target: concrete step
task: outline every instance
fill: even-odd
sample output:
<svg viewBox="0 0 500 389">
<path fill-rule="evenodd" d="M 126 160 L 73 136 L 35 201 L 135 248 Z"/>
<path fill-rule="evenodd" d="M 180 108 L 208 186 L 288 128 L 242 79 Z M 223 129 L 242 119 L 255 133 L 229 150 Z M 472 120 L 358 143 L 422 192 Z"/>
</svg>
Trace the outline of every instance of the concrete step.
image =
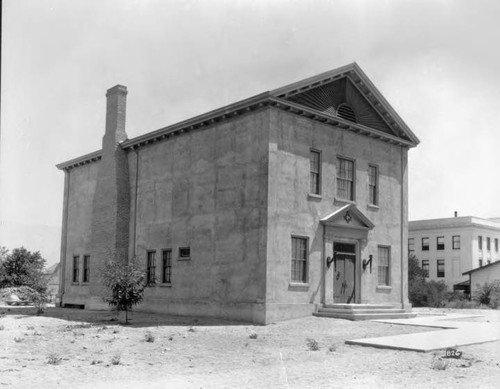
<svg viewBox="0 0 500 389">
<path fill-rule="evenodd" d="M 335 303 L 333 304 L 325 304 L 323 308 L 347 309 L 351 310 L 368 309 L 389 309 L 396 308 L 396 306 L 395 305 L 387 304 L 355 304 L 339 303 Z"/>
<path fill-rule="evenodd" d="M 336 313 L 321 311 L 321 310 L 312 314 L 315 316 L 344 319 L 355 321 L 360 320 L 366 320 L 389 319 L 394 319 L 413 318 L 417 316 L 415 313 L 401 312 L 401 310 L 396 310 L 397 312 L 388 313 L 390 312 L 378 313 L 374 312 L 370 313 L 354 313 L 348 312 L 342 313 L 334 312 Z"/>
<path fill-rule="evenodd" d="M 350 314 L 360 314 L 381 313 L 405 313 L 404 309 L 389 308 L 369 309 L 355 309 L 333 308 L 327 307 L 325 308 L 319 308 L 319 312 L 329 313 Z"/>
</svg>

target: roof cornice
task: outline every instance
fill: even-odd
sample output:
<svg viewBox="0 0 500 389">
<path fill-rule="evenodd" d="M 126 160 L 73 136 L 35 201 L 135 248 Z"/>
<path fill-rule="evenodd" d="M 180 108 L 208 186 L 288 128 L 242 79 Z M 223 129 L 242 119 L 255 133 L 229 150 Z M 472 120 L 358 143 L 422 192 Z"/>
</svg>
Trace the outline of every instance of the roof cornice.
<svg viewBox="0 0 500 389">
<path fill-rule="evenodd" d="M 67 170 L 90 163 L 100 160 L 102 157 L 102 150 L 98 150 L 88 154 L 78 157 L 62 163 L 56 165 L 57 168 L 61 170 Z"/>
</svg>

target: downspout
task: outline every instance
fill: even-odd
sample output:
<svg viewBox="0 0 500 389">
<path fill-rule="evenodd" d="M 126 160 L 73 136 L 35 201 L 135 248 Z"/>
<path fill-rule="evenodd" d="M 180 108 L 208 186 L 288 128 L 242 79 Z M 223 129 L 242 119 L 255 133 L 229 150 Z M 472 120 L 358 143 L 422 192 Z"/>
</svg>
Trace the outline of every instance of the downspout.
<svg viewBox="0 0 500 389">
<path fill-rule="evenodd" d="M 136 255 L 136 243 L 137 221 L 137 216 L 138 192 L 138 188 L 139 166 L 139 150 L 135 149 L 136 156 L 135 189 L 134 210 L 134 223 L 133 244 L 133 254 L 132 258 L 135 259 Z"/>
<path fill-rule="evenodd" d="M 323 237 L 322 268 L 322 291 L 321 302 L 324 306 L 326 303 L 326 274 L 327 270 L 326 261 L 326 227 L 324 223 L 322 223 L 323 225 Z"/>
</svg>

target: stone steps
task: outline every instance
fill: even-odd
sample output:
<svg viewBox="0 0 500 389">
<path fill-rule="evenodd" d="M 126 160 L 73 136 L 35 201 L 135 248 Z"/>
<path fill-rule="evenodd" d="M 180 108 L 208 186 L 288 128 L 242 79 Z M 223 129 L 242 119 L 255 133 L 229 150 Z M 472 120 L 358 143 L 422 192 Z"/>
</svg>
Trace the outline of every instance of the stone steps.
<svg viewBox="0 0 500 389">
<path fill-rule="evenodd" d="M 313 314 L 314 316 L 323 317 L 338 318 L 356 321 L 357 320 L 395 319 L 408 318 L 412 318 L 417 317 L 415 313 L 406 312 L 402 309 L 397 308 L 393 305 L 381 304 L 334 304 L 330 305 L 326 305 Z"/>
</svg>

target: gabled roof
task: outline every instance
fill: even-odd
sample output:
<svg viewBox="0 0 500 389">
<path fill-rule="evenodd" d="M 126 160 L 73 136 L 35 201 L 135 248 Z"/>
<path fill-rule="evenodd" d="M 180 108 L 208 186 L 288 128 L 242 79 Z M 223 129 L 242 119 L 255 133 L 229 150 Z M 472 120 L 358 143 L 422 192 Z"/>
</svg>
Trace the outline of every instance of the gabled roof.
<svg viewBox="0 0 500 389">
<path fill-rule="evenodd" d="M 319 221 L 323 224 L 328 225 L 342 226 L 361 229 L 366 229 L 370 230 L 374 228 L 375 225 L 353 204 L 347 204 L 339 209 L 324 217 Z"/>
<path fill-rule="evenodd" d="M 490 263 L 480 267 L 470 270 L 461 274 L 466 275 L 467 275 L 474 272 L 486 270 L 487 271 L 491 271 L 491 267 L 492 268 L 496 266 L 500 266 L 500 261 L 497 261 Z"/>
<path fill-rule="evenodd" d="M 385 99 L 355 62 L 328 72 L 267 92 L 260 94 L 238 102 L 134 138 L 128 139 L 121 143 L 121 147 L 126 150 L 131 150 L 175 136 L 207 127 L 243 114 L 270 106 L 329 125 L 403 147 L 414 147 L 419 143 L 418 139 Z M 359 117 L 363 119 L 356 123 L 345 119 L 336 115 L 335 107 L 321 107 L 333 98 L 338 104 L 344 94 L 347 102 L 351 99 L 358 110 Z M 101 151 L 98 151 L 58 164 L 57 168 L 65 170 L 99 160 L 101 156 Z M 346 91 L 335 97 L 329 95 L 332 91 L 336 91 L 339 87 Z M 311 99 L 319 99 L 321 103 L 311 103 Z"/>
</svg>

